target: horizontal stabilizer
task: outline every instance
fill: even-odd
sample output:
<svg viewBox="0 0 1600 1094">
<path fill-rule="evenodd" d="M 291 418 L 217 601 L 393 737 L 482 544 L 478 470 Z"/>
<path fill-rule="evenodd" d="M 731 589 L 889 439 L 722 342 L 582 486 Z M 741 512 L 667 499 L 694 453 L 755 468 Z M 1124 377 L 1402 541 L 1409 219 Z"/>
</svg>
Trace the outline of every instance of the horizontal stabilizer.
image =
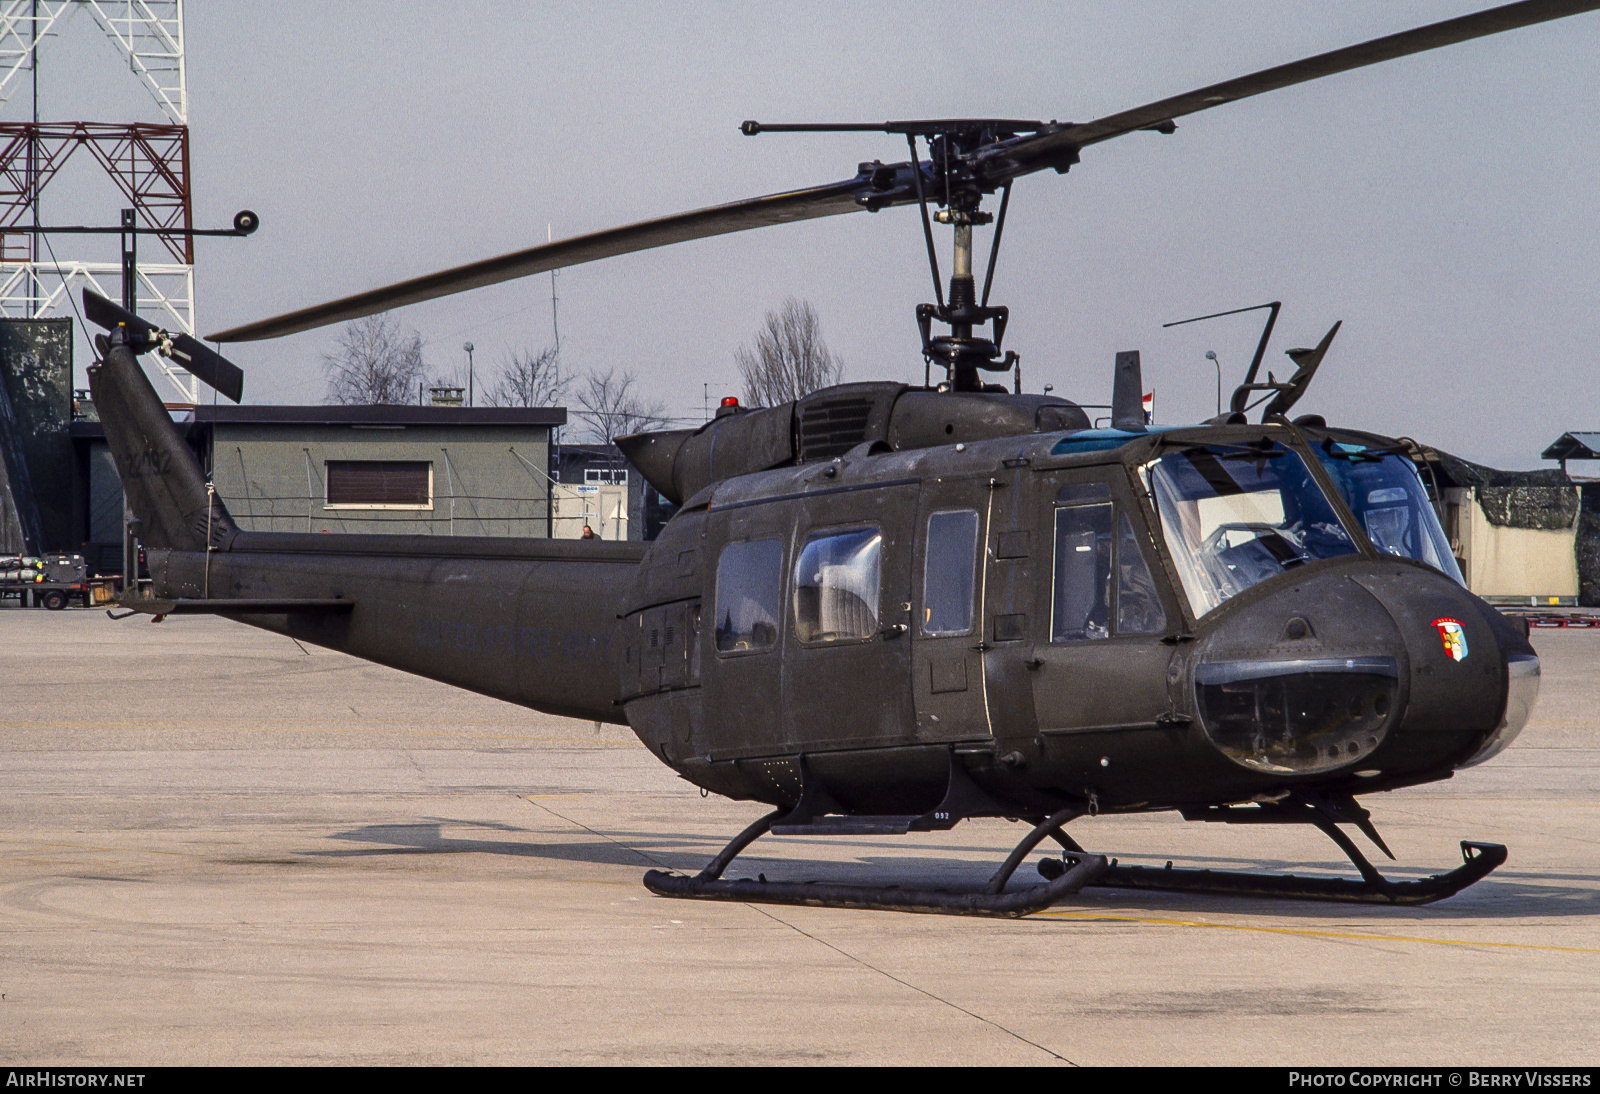
<svg viewBox="0 0 1600 1094">
<path fill-rule="evenodd" d="M 88 320 L 109 330 L 123 325 L 128 330 L 131 348 L 137 353 L 154 352 L 173 360 L 225 397 L 236 403 L 242 399 L 243 372 L 239 368 L 188 334 L 172 335 L 86 287 L 83 292 L 84 311 Z"/>
</svg>

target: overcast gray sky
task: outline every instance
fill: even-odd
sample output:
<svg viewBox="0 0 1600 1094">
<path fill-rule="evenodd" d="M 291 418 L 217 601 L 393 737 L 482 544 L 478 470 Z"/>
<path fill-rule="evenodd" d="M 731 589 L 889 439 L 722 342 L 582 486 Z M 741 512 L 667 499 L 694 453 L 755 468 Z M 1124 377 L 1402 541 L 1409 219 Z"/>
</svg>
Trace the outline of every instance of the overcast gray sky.
<svg viewBox="0 0 1600 1094">
<path fill-rule="evenodd" d="M 694 207 L 852 176 L 859 160 L 904 158 L 904 144 L 877 134 L 740 136 L 741 119 L 846 121 L 956 115 L 1082 120 L 1353 42 L 1492 6 L 1467 0 L 1018 3 L 609 5 L 188 2 L 187 20 L 192 172 L 198 222 L 221 227 L 243 206 L 262 215 L 256 237 L 199 243 L 196 307 L 201 330 L 213 330 L 532 243 Z M 1255 316 L 1162 331 L 1162 322 L 1273 299 L 1284 301 L 1271 367 L 1292 371 L 1282 349 L 1314 343 L 1337 318 L 1345 324 L 1301 410 L 1349 425 L 1415 437 L 1502 467 L 1538 467 L 1538 452 L 1564 430 L 1599 429 L 1600 163 L 1600 15 L 1584 15 L 1276 92 L 1182 120 L 1176 135 L 1137 134 L 1090 149 L 1068 176 L 1033 175 L 1016 186 L 994 294 L 1013 311 L 1006 345 L 1022 353 L 1025 384 L 1089 402 L 1108 401 L 1114 352 L 1141 348 L 1159 421 L 1189 421 L 1214 412 L 1217 376 L 1203 353 L 1217 351 L 1229 386 L 1240 378 L 1260 327 Z M 812 300 L 849 379 L 922 379 L 913 308 L 931 294 L 916 212 L 907 208 L 745 233 L 571 268 L 558 278 L 563 357 L 570 370 L 626 368 L 682 416 L 738 386 L 732 354 L 786 295 Z M 456 366 L 469 339 L 488 374 L 506 352 L 551 340 L 550 279 L 545 275 L 396 312 L 425 338 L 431 363 Z M 43 119 L 160 120 L 155 106 L 84 17 L 41 55 Z M 332 329 L 232 348 L 251 402 L 318 403 Z M 47 192 L 47 222 L 114 222 L 118 201 L 86 178 Z M 24 90 L 0 114 L 20 121 L 30 110 Z"/>
</svg>

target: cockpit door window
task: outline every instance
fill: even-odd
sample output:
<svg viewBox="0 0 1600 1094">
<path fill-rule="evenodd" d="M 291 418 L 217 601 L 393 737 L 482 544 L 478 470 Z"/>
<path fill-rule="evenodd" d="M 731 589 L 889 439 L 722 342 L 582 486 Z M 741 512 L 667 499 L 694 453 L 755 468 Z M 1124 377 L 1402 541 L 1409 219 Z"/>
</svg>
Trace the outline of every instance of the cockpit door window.
<svg viewBox="0 0 1600 1094">
<path fill-rule="evenodd" d="M 1166 619 L 1156 586 L 1127 514 L 1116 511 L 1109 502 L 1063 506 L 1055 510 L 1055 559 L 1051 641 L 1056 642 L 1104 639 L 1116 634 L 1147 634 L 1164 632 Z"/>
<path fill-rule="evenodd" d="M 1102 503 L 1058 508 L 1055 512 L 1055 568 L 1051 639 L 1056 642 L 1106 638 L 1110 636 L 1111 614 L 1112 504 Z"/>
<path fill-rule="evenodd" d="M 1154 580 L 1127 513 L 1119 513 L 1116 552 L 1117 592 L 1117 633 L 1122 634 L 1162 634 L 1166 628 L 1166 618 Z"/>
</svg>

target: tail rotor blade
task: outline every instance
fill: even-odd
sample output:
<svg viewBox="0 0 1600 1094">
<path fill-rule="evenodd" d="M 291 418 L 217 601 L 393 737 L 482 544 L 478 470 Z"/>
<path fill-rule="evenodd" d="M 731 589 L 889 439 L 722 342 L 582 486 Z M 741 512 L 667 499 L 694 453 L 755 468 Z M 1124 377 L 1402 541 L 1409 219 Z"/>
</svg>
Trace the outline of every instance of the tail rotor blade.
<svg viewBox="0 0 1600 1094">
<path fill-rule="evenodd" d="M 109 330 L 120 324 L 127 324 L 130 329 L 148 328 L 149 324 L 97 293 L 85 288 L 82 294 L 82 300 L 85 316 L 88 321 Z"/>
<path fill-rule="evenodd" d="M 82 293 L 85 318 L 109 331 L 120 326 L 126 328 L 132 342 L 141 346 L 139 352 L 154 351 L 170 358 L 225 397 L 236 403 L 242 400 L 243 372 L 237 366 L 187 334 L 169 335 L 149 322 L 86 287 Z"/>
</svg>

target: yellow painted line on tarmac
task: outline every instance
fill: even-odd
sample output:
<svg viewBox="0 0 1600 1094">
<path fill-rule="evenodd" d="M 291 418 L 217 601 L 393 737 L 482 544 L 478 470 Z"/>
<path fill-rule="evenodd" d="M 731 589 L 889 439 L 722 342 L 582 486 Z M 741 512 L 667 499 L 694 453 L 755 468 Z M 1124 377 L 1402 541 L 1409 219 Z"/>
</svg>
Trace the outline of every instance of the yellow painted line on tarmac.
<svg viewBox="0 0 1600 1094">
<path fill-rule="evenodd" d="M 1454 939 L 1445 939 L 1255 926 L 1249 925 L 1085 912 L 1047 911 L 1035 914 L 1044 917 L 1109 922 L 1123 922 L 1153 925 L 1206 928 L 1298 936 L 1390 942 L 1407 942 L 1428 944 L 1594 954 L 1600 954 L 1600 948 L 1590 948 Z"/>
<path fill-rule="evenodd" d="M 596 738 L 578 738 L 486 733 L 466 733 L 432 730 L 410 730 L 285 726 L 220 726 L 214 723 L 198 724 L 124 724 L 53 722 L 0 722 L 0 728 L 70 729 L 111 730 L 127 732 L 173 730 L 211 730 L 219 733 L 238 732 L 330 733 L 367 734 L 534 741 L 549 743 L 569 743 L 618 747 L 643 747 L 636 741 L 612 741 Z"/>
<path fill-rule="evenodd" d="M 1427 801 L 1468 802 L 1479 803 L 1587 807 L 1593 808 L 1600 807 L 1600 801 L 1581 801 L 1554 799 L 1510 799 L 1487 796 L 1441 795 L 1427 794 L 1405 799 L 1408 802 Z"/>
</svg>

